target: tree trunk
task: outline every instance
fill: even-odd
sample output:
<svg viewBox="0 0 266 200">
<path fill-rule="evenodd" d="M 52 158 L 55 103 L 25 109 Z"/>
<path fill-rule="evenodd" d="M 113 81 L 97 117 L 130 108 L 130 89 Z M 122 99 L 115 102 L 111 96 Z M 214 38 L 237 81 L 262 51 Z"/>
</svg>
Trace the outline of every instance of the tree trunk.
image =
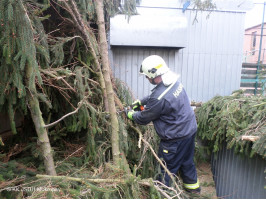
<svg viewBox="0 0 266 200">
<path fill-rule="evenodd" d="M 31 82 L 30 81 L 30 77 L 32 77 L 32 75 L 33 71 L 32 66 L 28 65 L 26 67 L 26 84 L 31 90 L 28 89 L 27 94 L 27 100 L 29 107 L 32 119 L 34 123 L 36 132 L 38 136 L 38 143 L 40 144 L 42 155 L 44 160 L 44 164 L 46 172 L 49 175 L 56 176 L 56 173 L 54 163 L 52 150 L 48 136 L 47 129 L 44 128 L 45 123 L 44 122 L 40 108 L 38 99 L 36 96 L 37 93 L 35 85 L 35 81 Z"/>
<path fill-rule="evenodd" d="M 111 141 L 112 143 L 112 153 L 115 165 L 121 168 L 121 163 L 128 172 L 129 168 L 127 162 L 123 153 L 121 154 L 119 146 L 119 125 L 117 116 L 116 111 L 114 93 L 112 85 L 110 68 L 108 54 L 108 47 L 106 37 L 105 24 L 104 17 L 103 0 L 95 0 L 95 5 L 97 18 L 97 22 L 99 31 L 100 52 L 102 63 L 102 70 L 106 87 L 108 102 L 110 116 L 112 129 Z"/>
</svg>

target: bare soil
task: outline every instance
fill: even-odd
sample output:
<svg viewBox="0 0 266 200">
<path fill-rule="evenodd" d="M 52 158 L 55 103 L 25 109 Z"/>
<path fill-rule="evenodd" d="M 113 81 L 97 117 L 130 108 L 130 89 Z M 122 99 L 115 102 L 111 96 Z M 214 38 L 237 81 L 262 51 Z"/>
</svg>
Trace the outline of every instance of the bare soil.
<svg viewBox="0 0 266 200">
<path fill-rule="evenodd" d="M 210 163 L 206 162 L 201 162 L 203 163 L 197 163 L 197 169 L 198 177 L 200 182 L 201 188 L 201 195 L 199 195 L 203 198 L 210 199 L 217 199 L 215 185 L 213 178 L 213 175 L 211 171 L 211 167 Z"/>
</svg>

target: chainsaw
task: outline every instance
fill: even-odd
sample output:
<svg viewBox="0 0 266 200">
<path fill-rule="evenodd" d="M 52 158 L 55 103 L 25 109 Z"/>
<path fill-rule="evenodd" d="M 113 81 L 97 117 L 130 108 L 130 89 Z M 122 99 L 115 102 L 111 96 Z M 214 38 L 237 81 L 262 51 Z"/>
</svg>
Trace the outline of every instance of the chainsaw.
<svg viewBox="0 0 266 200">
<path fill-rule="evenodd" d="M 116 112 L 117 114 L 126 113 L 127 113 L 128 110 L 141 111 L 143 111 L 145 109 L 143 105 L 139 105 L 137 106 L 134 104 L 131 105 L 123 108 L 123 110 L 120 110 Z M 108 114 L 104 116 L 106 117 L 104 118 L 108 119 L 110 116 L 110 114 Z"/>
<path fill-rule="evenodd" d="M 127 110 L 142 111 L 144 110 L 144 106 L 142 105 L 137 106 L 133 104 L 131 105 L 123 108 L 125 109 L 118 111 L 116 112 L 119 114 L 123 112 L 125 112 L 125 114 Z"/>
</svg>

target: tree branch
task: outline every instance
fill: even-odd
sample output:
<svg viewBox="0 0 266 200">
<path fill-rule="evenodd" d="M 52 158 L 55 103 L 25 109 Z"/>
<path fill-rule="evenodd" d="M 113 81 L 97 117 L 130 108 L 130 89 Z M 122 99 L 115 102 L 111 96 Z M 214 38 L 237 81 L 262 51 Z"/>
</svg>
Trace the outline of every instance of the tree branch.
<svg viewBox="0 0 266 200">
<path fill-rule="evenodd" d="M 78 104 L 78 108 L 74 110 L 74 111 L 67 114 L 62 117 L 61 118 L 54 122 L 43 126 L 44 128 L 48 128 L 52 126 L 53 126 L 61 121 L 65 118 L 78 112 L 78 111 L 81 107 L 83 105 L 83 101 L 85 101 L 85 98 L 83 98 Z"/>
<path fill-rule="evenodd" d="M 132 129 L 133 129 L 138 133 L 140 138 L 149 148 L 156 159 L 164 169 L 166 172 L 168 174 L 175 185 L 175 186 L 178 191 L 178 198 L 180 198 L 180 193 L 181 195 L 182 191 L 177 184 L 175 180 L 173 175 L 172 174 L 163 163 L 159 157 L 157 155 L 150 144 L 144 139 L 143 140 L 142 134 L 140 130 L 136 128 L 130 123 Z"/>
<path fill-rule="evenodd" d="M 124 179 L 88 179 L 72 177 L 64 176 L 53 176 L 37 174 L 36 177 L 39 178 L 45 178 L 61 180 L 62 179 L 73 181 L 81 182 L 82 183 L 86 181 L 90 182 L 99 183 L 118 183 L 125 182 Z"/>
</svg>

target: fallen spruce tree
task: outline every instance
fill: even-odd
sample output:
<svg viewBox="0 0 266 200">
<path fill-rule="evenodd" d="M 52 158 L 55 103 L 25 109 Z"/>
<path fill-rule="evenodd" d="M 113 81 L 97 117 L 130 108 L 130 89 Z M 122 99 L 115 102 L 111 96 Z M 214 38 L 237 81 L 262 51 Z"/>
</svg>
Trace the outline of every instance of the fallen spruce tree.
<svg viewBox="0 0 266 200">
<path fill-rule="evenodd" d="M 0 0 L 0 72 L 2 76 L 0 80 L 0 112 L 8 115 L 13 136 L 8 132 L 1 134 L 0 139 L 1 146 L 0 157 L 0 194 L 1 198 L 186 198 L 176 177 L 171 177 L 174 184 L 171 189 L 154 180 L 160 172 L 159 163 L 163 166 L 153 149 L 157 149 L 158 139 L 152 127 L 148 126 L 144 127 L 138 126 L 127 120 L 123 114 L 117 114 L 127 105 L 131 104 L 133 98 L 128 89 L 121 83 L 113 78 L 109 64 L 106 36 L 106 30 L 110 16 L 125 13 L 129 16 L 135 13 L 135 0 L 126 0 L 122 8 L 119 0 Z M 23 121 L 18 128 L 16 123 L 17 118 Z"/>
<path fill-rule="evenodd" d="M 242 89 L 234 92 L 229 96 L 217 96 L 205 103 L 199 108 L 196 110 L 196 114 L 198 123 L 198 136 L 203 140 L 207 141 L 209 152 L 216 152 L 220 150 L 225 141 L 227 144 L 227 148 L 234 148 L 236 153 L 242 153 L 252 157 L 257 154 L 264 158 L 266 157 L 266 151 L 265 147 L 266 139 L 266 97 L 261 95 L 255 96 L 244 96 Z"/>
<path fill-rule="evenodd" d="M 112 77 L 108 59 L 108 52 L 106 39 L 105 22 L 111 15 L 121 12 L 119 8 L 120 1 L 86 0 L 82 1 L 10 0 L 2 0 L 0 4 L 0 18 L 1 22 L 0 33 L 0 63 L 0 72 L 3 76 L 0 80 L 0 112 L 8 114 L 13 135 L 6 133 L 4 137 L 0 139 L 2 145 L 0 157 L 4 161 L 1 165 L 0 184 L 1 198 L 175 198 L 184 198 L 185 194 L 180 188 L 180 183 L 172 176 L 174 187 L 170 188 L 148 178 L 154 178 L 159 172 L 158 160 L 152 146 L 156 148 L 157 138 L 152 127 L 141 127 L 133 124 L 124 116 L 116 113 L 132 103 L 132 97 L 127 89 Z M 126 1 L 122 12 L 135 13 L 134 1 Z M 15 122 L 18 114 L 23 117 L 23 123 L 18 129 Z M 36 175 L 41 173 L 48 176 Z"/>
</svg>

